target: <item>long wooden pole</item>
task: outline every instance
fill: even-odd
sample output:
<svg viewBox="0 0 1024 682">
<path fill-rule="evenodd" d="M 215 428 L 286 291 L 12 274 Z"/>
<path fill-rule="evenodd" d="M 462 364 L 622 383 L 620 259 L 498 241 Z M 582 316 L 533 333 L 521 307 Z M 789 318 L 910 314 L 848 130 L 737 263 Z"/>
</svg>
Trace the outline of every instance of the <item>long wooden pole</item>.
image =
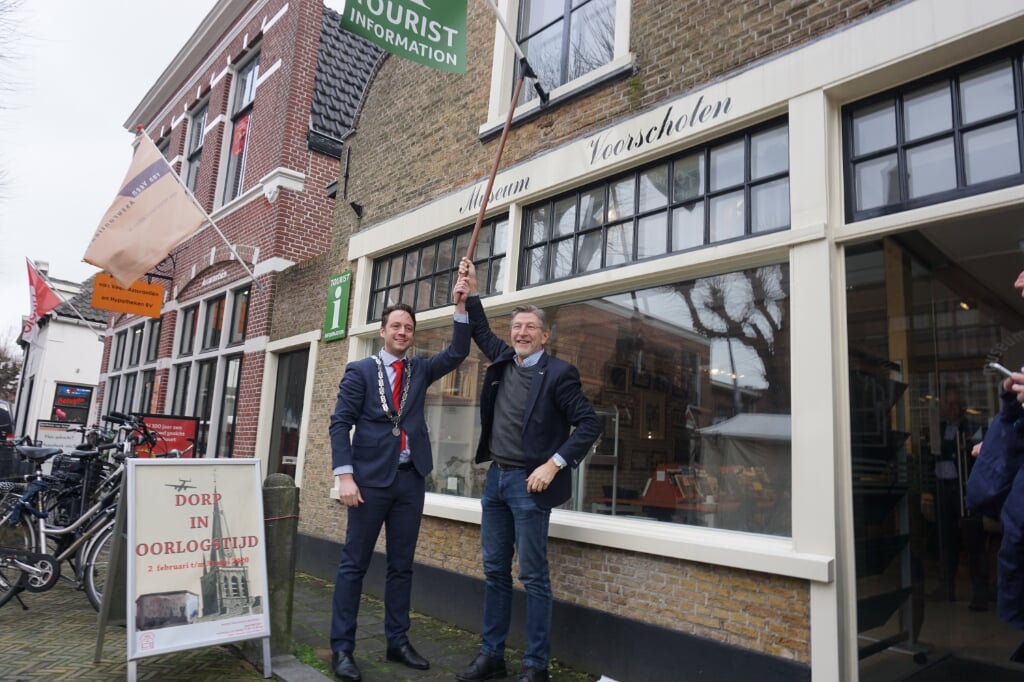
<svg viewBox="0 0 1024 682">
<path fill-rule="evenodd" d="M 490 195 L 499 166 L 504 147 L 509 133 L 515 110 L 525 78 L 522 72 L 517 81 L 492 166 L 482 199 L 480 208 L 467 250 L 466 257 L 473 261 L 473 256 L 489 201 Z"/>
</svg>

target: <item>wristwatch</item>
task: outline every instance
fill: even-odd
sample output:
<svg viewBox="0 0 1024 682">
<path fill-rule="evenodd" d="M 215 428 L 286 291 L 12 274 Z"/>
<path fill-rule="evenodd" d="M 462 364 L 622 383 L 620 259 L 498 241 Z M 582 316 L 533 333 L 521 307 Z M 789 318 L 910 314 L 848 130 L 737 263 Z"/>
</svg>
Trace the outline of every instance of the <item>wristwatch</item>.
<svg viewBox="0 0 1024 682">
<path fill-rule="evenodd" d="M 552 458 L 551 462 L 552 461 L 556 466 L 559 471 L 560 471 L 566 467 L 566 463 L 559 463 L 559 460 L 558 460 L 553 457 Z"/>
</svg>

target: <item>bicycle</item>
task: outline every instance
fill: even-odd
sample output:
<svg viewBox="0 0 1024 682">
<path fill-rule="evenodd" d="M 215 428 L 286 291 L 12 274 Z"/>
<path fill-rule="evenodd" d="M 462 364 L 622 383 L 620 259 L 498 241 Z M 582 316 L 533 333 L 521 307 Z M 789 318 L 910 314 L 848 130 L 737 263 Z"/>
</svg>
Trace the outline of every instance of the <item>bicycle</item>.
<svg viewBox="0 0 1024 682">
<path fill-rule="evenodd" d="M 61 564 L 66 560 L 72 569 L 74 585 L 84 590 L 94 608 L 99 610 L 113 537 L 114 517 L 120 497 L 120 483 L 124 470 L 124 459 L 133 455 L 134 448 L 142 444 L 153 445 L 158 435 L 148 430 L 142 419 L 111 412 L 105 419 L 120 424 L 120 437 L 116 442 L 98 444 L 95 450 L 78 450 L 66 456 L 86 462 L 86 475 L 104 451 L 117 450 L 117 466 L 106 474 L 93 491 L 85 484 L 77 491 L 83 506 L 87 500 L 91 504 L 66 525 L 55 525 L 47 522 L 63 511 L 60 502 L 67 489 L 62 490 L 59 478 L 42 474 L 43 463 L 63 452 L 58 448 L 20 446 L 16 449 L 19 455 L 35 464 L 35 475 L 24 485 L 8 483 L 0 505 L 0 607 L 15 597 L 27 608 L 18 595 L 21 591 L 40 592 L 51 589 L 61 577 Z"/>
<path fill-rule="evenodd" d="M 36 466 L 36 474 L 25 484 L 5 483 L 6 493 L 0 505 L 0 607 L 22 592 L 41 592 L 51 589 L 61 577 L 61 563 L 68 560 L 73 570 L 75 585 L 84 585 L 88 595 L 90 569 L 85 558 L 89 553 L 85 546 L 113 519 L 119 492 L 117 487 L 108 485 L 101 496 L 75 520 L 66 526 L 52 525 L 47 522 L 53 511 L 47 507 L 52 504 L 53 496 L 47 494 L 57 483 L 42 474 L 42 463 L 63 452 L 60 448 L 19 446 L 17 452 Z M 83 459 L 99 457 L 101 450 L 86 452 L 78 451 L 76 456 Z M 118 478 L 123 470 L 122 464 L 110 480 Z M 117 449 L 121 444 L 109 444 L 106 449 Z M 17 597 L 23 608 L 28 607 Z"/>
</svg>

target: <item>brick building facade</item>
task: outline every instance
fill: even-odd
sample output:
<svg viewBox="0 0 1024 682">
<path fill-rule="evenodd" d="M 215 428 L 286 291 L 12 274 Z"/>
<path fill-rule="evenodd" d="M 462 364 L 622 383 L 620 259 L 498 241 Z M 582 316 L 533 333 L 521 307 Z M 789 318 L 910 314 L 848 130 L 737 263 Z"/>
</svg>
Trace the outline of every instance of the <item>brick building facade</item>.
<svg viewBox="0 0 1024 682">
<path fill-rule="evenodd" d="M 934 480 L 907 471 L 930 471 L 933 446 L 892 434 L 928 432 L 932 388 L 968 366 L 980 368 L 986 350 L 977 343 L 1007 334 L 1024 316 L 993 321 L 966 358 L 952 358 L 952 344 L 937 349 L 944 363 L 926 367 L 930 341 L 906 338 L 897 320 L 912 310 L 900 300 L 902 270 L 927 250 L 909 248 L 916 238 L 932 245 L 963 269 L 974 246 L 951 249 L 957 227 L 947 218 L 1007 213 L 987 223 L 984 277 L 1014 251 L 1009 218 L 1020 217 L 1022 173 L 1012 159 L 987 163 L 1000 145 L 973 143 L 986 135 L 1006 135 L 1023 114 L 1019 92 L 998 105 L 975 88 L 996 72 L 1004 84 L 1021 76 L 1021 9 L 1008 1 L 986 4 L 983 12 L 940 0 L 906 2 L 575 2 L 597 64 L 566 64 L 575 75 L 550 81 L 551 103 L 541 108 L 531 97 L 518 106 L 484 225 L 484 246 L 474 253 L 494 331 L 504 337 L 508 313 L 519 302 L 542 304 L 556 323 L 549 350 L 579 366 L 584 387 L 606 419 L 605 435 L 576 478 L 576 495 L 551 521 L 550 565 L 556 599 L 553 656 L 618 679 L 880 679 L 876 665 L 911 658 L 894 652 L 966 647 L 935 629 L 957 620 L 957 603 L 936 603 L 924 597 L 941 573 L 934 548 L 945 543 L 919 510 Z M 302 458 L 303 501 L 299 565 L 331 576 L 344 532 L 345 511 L 332 500 L 327 426 L 344 363 L 373 351 L 384 301 L 402 300 L 418 308 L 417 350 L 432 353 L 444 345 L 451 309 L 445 304 L 455 262 L 465 249 L 514 83 L 514 55 L 485 4 L 469 2 L 466 74 L 456 77 L 387 56 L 374 77 L 348 143 L 330 251 L 281 274 L 270 344 L 308 349 L 314 375 L 307 402 L 312 415 Z M 454 379 L 441 381 L 428 400 L 435 466 L 417 553 L 414 608 L 479 628 L 483 584 L 479 560 L 479 468 L 468 462 L 478 432 L 474 386 L 485 363 L 475 350 Z M 949 171 L 931 153 L 954 135 L 913 107 L 948 86 L 985 102 L 983 115 L 950 114 L 948 126 L 965 145 L 949 152 Z M 352 270 L 349 335 L 342 341 L 319 343 L 329 277 Z M 513 30 L 562 30 L 575 19 L 546 11 L 543 20 L 518 22 L 528 2 L 498 3 Z M 858 291 L 869 282 L 886 306 L 870 306 Z M 984 294 L 1007 302 L 1012 277 Z M 927 137 L 884 127 L 922 125 Z M 381 589 L 382 571 L 371 570 L 370 589 Z M 986 173 L 961 170 L 984 158 Z M 865 395 L 891 396 L 865 406 Z"/>
<path fill-rule="evenodd" d="M 208 456 L 250 457 L 267 452 L 271 430 L 264 414 L 262 444 L 260 426 L 265 354 L 280 271 L 328 251 L 335 202 L 329 188 L 339 175 L 341 142 L 379 50 L 340 31 L 334 15 L 321 2 L 218 1 L 188 42 L 124 124 L 130 130 L 141 125 L 166 156 L 216 226 L 206 225 L 179 246 L 147 278 L 166 287 L 160 320 L 112 315 L 103 361 L 105 410 L 193 416 L 199 419 L 197 451 Z M 284 464 L 279 456 L 270 466 L 295 474 L 294 456 L 286 454 Z"/>
</svg>

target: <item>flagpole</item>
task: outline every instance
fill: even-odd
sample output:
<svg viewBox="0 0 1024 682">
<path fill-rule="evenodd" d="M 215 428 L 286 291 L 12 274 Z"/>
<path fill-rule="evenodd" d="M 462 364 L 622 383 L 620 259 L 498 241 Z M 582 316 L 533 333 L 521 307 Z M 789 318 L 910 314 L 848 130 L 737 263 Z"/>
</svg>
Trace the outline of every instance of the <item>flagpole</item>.
<svg viewBox="0 0 1024 682">
<path fill-rule="evenodd" d="M 534 79 L 534 88 L 538 95 L 542 105 L 546 105 L 549 100 L 549 95 L 543 89 L 533 70 L 530 66 L 524 53 L 506 24 L 496 3 L 495 0 L 486 0 L 507 38 L 513 47 L 521 63 L 521 73 Z"/>
<path fill-rule="evenodd" d="M 547 105 L 549 95 L 544 91 L 526 57 L 509 30 L 494 0 L 486 0 L 509 41 L 512 45 L 520 61 L 520 72 L 509 107 L 492 166 L 484 192 L 478 214 L 467 249 L 466 257 L 473 261 L 473 256 L 488 204 L 491 192 L 495 179 L 514 115 L 515 109 L 526 77 L 534 79 L 534 87 L 540 98 L 541 106 Z"/>
<path fill-rule="evenodd" d="M 193 204 L 202 214 L 205 220 L 214 230 L 228 248 L 230 252 L 243 268 L 252 280 L 254 285 L 257 289 L 262 288 L 253 272 L 241 258 L 233 246 L 226 238 L 213 219 L 205 209 L 198 201 L 186 185 L 182 182 L 180 177 L 169 163 L 168 168 L 176 180 L 182 187 Z M 136 128 L 138 134 L 144 135 L 152 142 L 152 138 L 149 137 L 143 126 L 140 123 Z"/>
</svg>

